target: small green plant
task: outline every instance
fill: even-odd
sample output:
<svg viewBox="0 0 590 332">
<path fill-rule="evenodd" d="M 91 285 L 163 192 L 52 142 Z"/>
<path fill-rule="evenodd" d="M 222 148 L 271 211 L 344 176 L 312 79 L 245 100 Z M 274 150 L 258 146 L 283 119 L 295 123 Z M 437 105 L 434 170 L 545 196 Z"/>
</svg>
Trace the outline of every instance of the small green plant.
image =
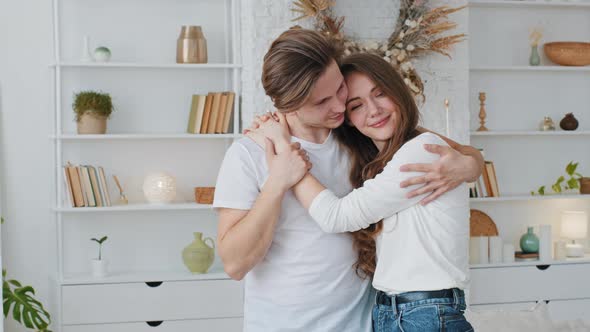
<svg viewBox="0 0 590 332">
<path fill-rule="evenodd" d="M 565 176 L 561 176 L 557 179 L 555 183 L 551 185 L 551 189 L 557 194 L 561 193 L 566 190 L 579 189 L 580 185 L 579 181 L 583 176 L 576 171 L 579 164 L 572 161 L 566 166 L 565 170 L 568 177 L 567 180 Z M 546 186 L 541 186 L 537 191 L 537 193 L 531 190 L 531 195 L 539 194 L 540 195 L 545 195 L 546 191 Z"/>
<path fill-rule="evenodd" d="M 99 251 L 98 260 L 101 260 L 102 258 L 102 245 L 108 238 L 107 236 L 103 236 L 100 240 L 95 238 L 92 238 L 91 241 L 97 242 L 99 245 Z"/>
<path fill-rule="evenodd" d="M 93 91 L 82 91 L 74 95 L 74 100 L 72 107 L 76 115 L 76 121 L 79 121 L 81 116 L 88 111 L 92 112 L 94 114 L 99 116 L 103 116 L 109 118 L 114 109 L 110 95 L 105 93 L 101 93 Z"/>
<path fill-rule="evenodd" d="M 33 287 L 29 286 L 23 286 L 18 280 L 6 280 L 7 271 L 2 268 L 2 273 L 3 289 L 2 293 L 3 299 L 3 311 L 4 317 L 8 317 L 12 308 L 12 315 L 13 319 L 29 329 L 33 329 L 40 332 L 51 332 L 48 328 L 51 322 L 50 314 L 45 310 L 41 302 L 34 297 L 35 291 Z M 3 225 L 4 221 L 2 216 L 1 222 Z"/>
</svg>

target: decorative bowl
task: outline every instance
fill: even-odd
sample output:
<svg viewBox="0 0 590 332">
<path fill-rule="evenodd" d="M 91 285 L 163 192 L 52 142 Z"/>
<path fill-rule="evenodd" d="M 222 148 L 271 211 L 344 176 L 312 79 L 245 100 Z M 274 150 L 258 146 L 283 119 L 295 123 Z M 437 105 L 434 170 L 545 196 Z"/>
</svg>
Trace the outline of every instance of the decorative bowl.
<svg viewBox="0 0 590 332">
<path fill-rule="evenodd" d="M 590 43 L 584 42 L 552 42 L 544 44 L 544 51 L 549 60 L 557 64 L 567 66 L 583 66 L 590 65 Z"/>
</svg>

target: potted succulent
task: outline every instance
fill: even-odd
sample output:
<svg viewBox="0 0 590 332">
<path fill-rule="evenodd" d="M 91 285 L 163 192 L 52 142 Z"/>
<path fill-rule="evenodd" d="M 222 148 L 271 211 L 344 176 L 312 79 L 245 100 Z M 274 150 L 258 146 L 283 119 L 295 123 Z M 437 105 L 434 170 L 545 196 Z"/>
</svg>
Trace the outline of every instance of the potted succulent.
<svg viewBox="0 0 590 332">
<path fill-rule="evenodd" d="M 92 260 L 92 273 L 94 277 L 102 277 L 106 276 L 107 272 L 107 268 L 108 262 L 107 260 L 102 259 L 102 244 L 109 238 L 106 236 L 104 236 L 100 239 L 92 238 L 91 241 L 98 243 L 99 247 L 99 249 L 98 258 Z"/>
<path fill-rule="evenodd" d="M 106 123 L 114 109 L 110 95 L 93 91 L 82 91 L 74 95 L 74 100 L 72 107 L 75 113 L 75 119 L 77 123 L 77 128 L 78 134 L 102 134 L 106 133 Z"/>
</svg>

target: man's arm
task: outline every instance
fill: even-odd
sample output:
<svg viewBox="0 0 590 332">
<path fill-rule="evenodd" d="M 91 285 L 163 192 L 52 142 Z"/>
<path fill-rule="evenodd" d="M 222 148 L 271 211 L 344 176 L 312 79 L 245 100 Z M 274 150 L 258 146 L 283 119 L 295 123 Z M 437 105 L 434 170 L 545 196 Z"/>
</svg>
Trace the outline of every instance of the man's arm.
<svg viewBox="0 0 590 332">
<path fill-rule="evenodd" d="M 480 152 L 476 149 L 470 146 L 462 145 L 448 138 L 423 128 L 418 128 L 422 132 L 430 132 L 442 138 L 450 147 L 435 145 L 425 145 L 425 149 L 429 152 L 439 154 L 441 159 L 432 164 L 409 164 L 401 166 L 400 171 L 422 172 L 426 174 L 409 179 L 401 183 L 402 188 L 418 184 L 425 184 L 424 186 L 408 194 L 408 198 L 414 197 L 429 192 L 433 192 L 422 200 L 420 204 L 428 204 L 446 192 L 454 188 L 464 182 L 473 182 L 481 175 L 484 165 L 484 159 Z"/>
<path fill-rule="evenodd" d="M 272 144 L 268 140 L 266 150 L 267 162 L 269 166 L 269 175 L 251 209 L 247 210 L 220 207 L 219 212 L 218 237 L 218 252 L 224 264 L 224 270 L 232 279 L 240 280 L 257 264 L 264 258 L 271 244 L 280 213 L 281 203 L 285 193 L 306 174 L 312 165 L 304 159 L 305 152 L 301 150 L 298 142 L 287 146 L 287 151 L 279 156 L 275 153 Z M 239 188 L 233 187 L 225 190 L 240 190 Z"/>
<path fill-rule="evenodd" d="M 268 180 L 263 187 L 260 194 L 251 210 L 242 210 L 223 208 L 219 209 L 218 240 L 218 252 L 224 264 L 224 270 L 232 279 L 240 280 L 257 264 L 264 258 L 272 242 L 273 236 L 280 213 L 281 202 L 286 191 Z"/>
</svg>

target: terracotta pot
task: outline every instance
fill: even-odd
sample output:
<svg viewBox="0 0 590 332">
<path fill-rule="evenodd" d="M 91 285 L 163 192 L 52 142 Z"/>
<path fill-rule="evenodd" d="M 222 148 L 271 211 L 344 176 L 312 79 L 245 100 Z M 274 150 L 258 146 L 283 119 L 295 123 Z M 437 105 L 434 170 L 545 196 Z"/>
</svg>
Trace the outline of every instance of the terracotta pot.
<svg viewBox="0 0 590 332">
<path fill-rule="evenodd" d="M 77 123 L 77 130 L 78 134 L 106 134 L 107 119 L 105 116 L 97 115 L 94 111 L 90 110 L 85 112 L 84 112 Z"/>
<path fill-rule="evenodd" d="M 584 177 L 579 180 L 580 184 L 580 193 L 583 194 L 590 194 L 590 177 Z"/>
</svg>

